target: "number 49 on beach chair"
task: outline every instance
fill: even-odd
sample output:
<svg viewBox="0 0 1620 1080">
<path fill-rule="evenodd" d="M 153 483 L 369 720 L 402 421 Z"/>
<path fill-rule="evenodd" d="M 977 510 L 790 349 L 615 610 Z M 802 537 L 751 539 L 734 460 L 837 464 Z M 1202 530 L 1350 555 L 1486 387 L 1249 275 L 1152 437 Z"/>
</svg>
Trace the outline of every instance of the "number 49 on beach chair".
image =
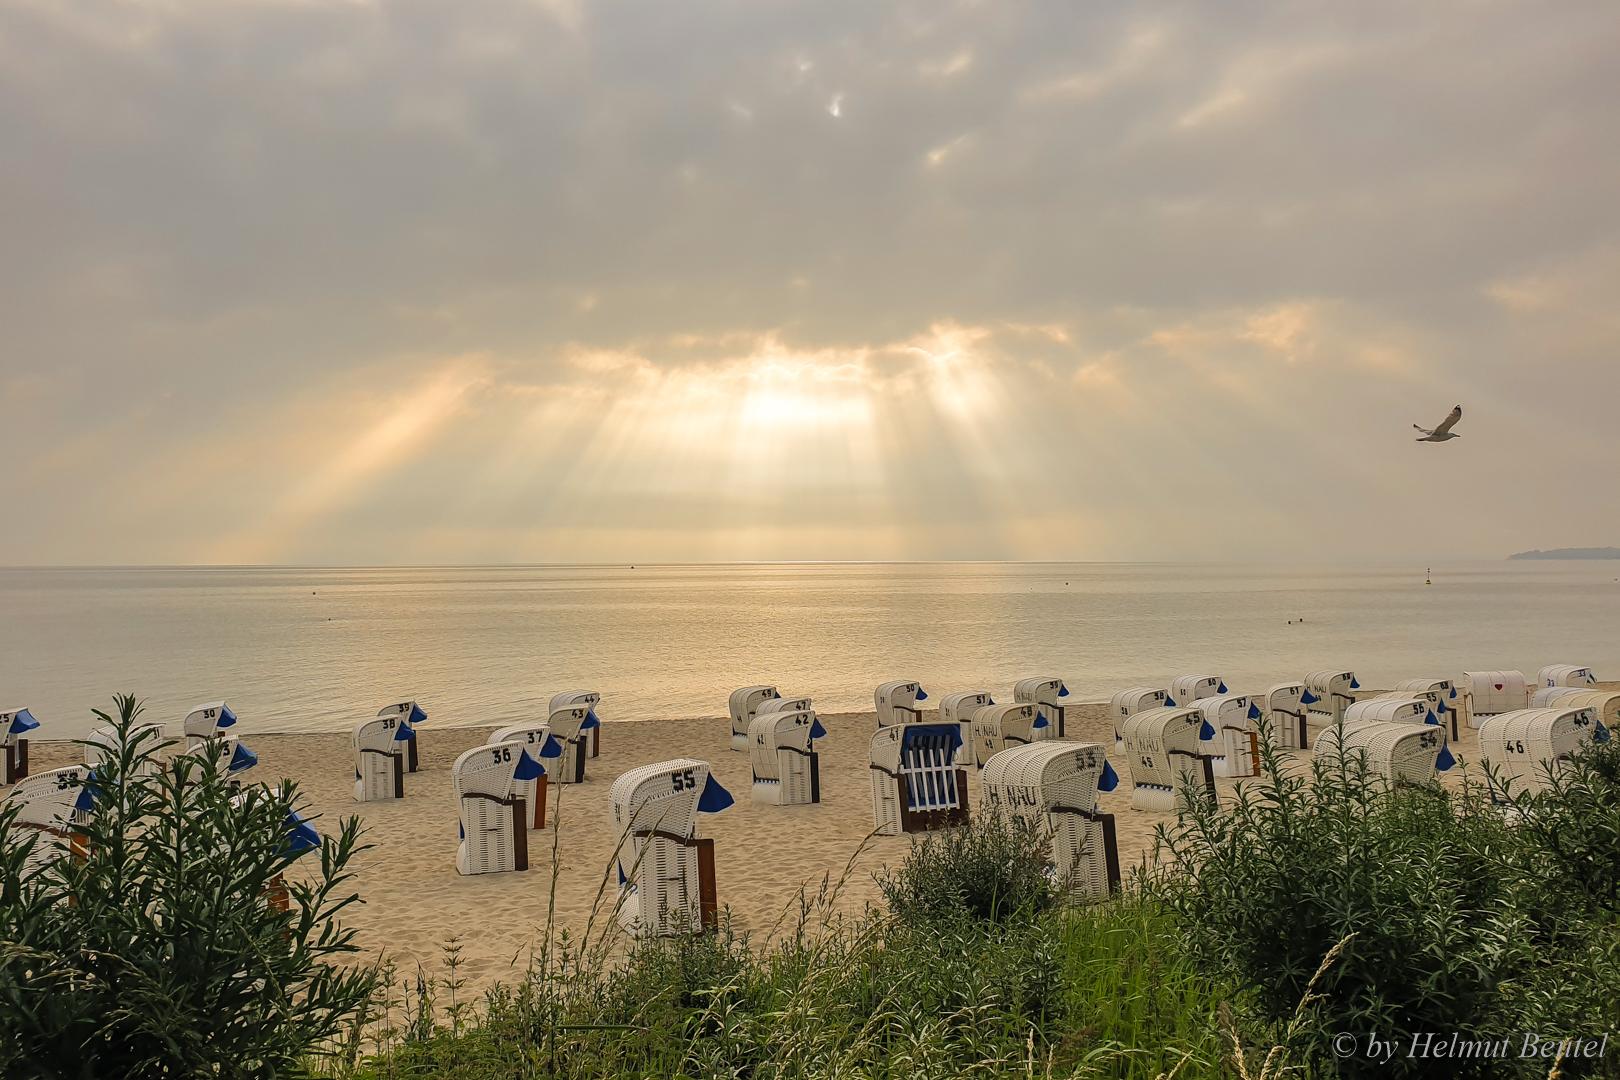
<svg viewBox="0 0 1620 1080">
<path fill-rule="evenodd" d="M 457 852 L 457 869 L 462 875 L 527 870 L 527 808 L 522 797 L 514 793 L 517 782 L 536 779 L 545 772 L 540 762 L 526 754 L 523 743 L 509 742 L 479 746 L 462 753 L 453 764 L 451 777 L 460 817 L 460 842 Z"/>
<path fill-rule="evenodd" d="M 709 763 L 690 759 L 677 759 L 629 770 L 613 782 L 610 795 L 617 847 L 618 897 L 615 916 L 626 931 L 637 936 L 670 936 L 714 930 L 718 927 L 718 904 L 713 841 L 696 836 L 696 814 L 716 813 L 734 804 L 732 796 L 711 774 Z"/>
</svg>

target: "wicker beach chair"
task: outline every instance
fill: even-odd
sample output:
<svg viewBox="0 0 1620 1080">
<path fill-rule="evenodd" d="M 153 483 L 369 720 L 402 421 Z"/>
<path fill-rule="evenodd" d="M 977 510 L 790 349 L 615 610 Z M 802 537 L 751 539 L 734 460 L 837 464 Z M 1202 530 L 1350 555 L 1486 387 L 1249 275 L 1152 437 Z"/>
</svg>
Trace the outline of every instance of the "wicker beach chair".
<svg viewBox="0 0 1620 1080">
<path fill-rule="evenodd" d="M 1125 760 L 1133 785 L 1132 805 L 1134 809 L 1148 811 L 1174 811 L 1179 793 L 1188 786 L 1203 785 L 1212 800 L 1216 797 L 1212 760 L 1199 749 L 1216 734 L 1197 707 L 1162 707 L 1133 714 L 1124 721 Z"/>
<path fill-rule="evenodd" d="M 871 738 L 869 749 L 869 769 L 872 780 L 874 823 L 879 834 L 895 835 L 965 824 L 969 821 L 967 773 L 961 765 L 968 752 L 958 724 L 896 724 L 878 729 Z"/>
<path fill-rule="evenodd" d="M 1019 703 L 1033 703 L 1040 707 L 1052 727 L 1051 737 L 1063 739 L 1065 731 L 1065 707 L 1060 700 L 1070 695 L 1062 679 L 1054 677 L 1035 677 L 1016 681 L 1014 688 L 1014 702 Z"/>
<path fill-rule="evenodd" d="M 1566 687 L 1582 688 L 1594 686 L 1597 681 L 1594 672 L 1589 667 L 1569 665 L 1549 665 L 1540 669 L 1536 682 L 1539 688 Z"/>
<path fill-rule="evenodd" d="M 527 827 L 530 817 L 528 808 L 521 796 L 514 794 L 517 782 L 536 779 L 545 773 L 539 761 L 528 755 L 522 742 L 479 745 L 462 753 L 452 765 L 451 781 L 459 816 L 459 842 L 457 850 L 457 871 L 463 875 L 528 870 Z"/>
<path fill-rule="evenodd" d="M 583 705 L 590 709 L 593 715 L 598 721 L 589 728 L 590 734 L 587 757 L 594 759 L 600 755 L 601 733 L 602 728 L 597 711 L 601 697 L 600 692 L 587 690 L 571 690 L 552 695 L 548 703 L 548 713 L 569 707 Z"/>
<path fill-rule="evenodd" d="M 1046 740 L 1052 727 L 1039 706 L 1031 703 L 1013 703 L 982 706 L 973 713 L 970 724 L 974 763 L 979 769 L 995 754 L 1012 746 L 1023 745 Z"/>
<path fill-rule="evenodd" d="M 561 752 L 555 759 L 555 768 L 548 773 L 555 782 L 563 784 L 583 783 L 586 777 L 585 763 L 588 757 L 591 731 L 598 723 L 593 710 L 587 706 L 575 705 L 559 709 L 549 714 L 546 725 L 552 738 L 556 740 Z"/>
<path fill-rule="evenodd" d="M 728 699 L 728 710 L 732 726 L 732 750 L 752 753 L 750 726 L 762 703 L 780 696 L 774 686 L 758 685 L 740 688 L 731 692 Z"/>
<path fill-rule="evenodd" d="M 563 755 L 563 746 L 551 735 L 549 725 L 530 722 L 501 728 L 492 733 L 487 741 L 491 744 L 513 742 L 522 744 L 529 756 L 540 762 L 543 770 L 547 764 L 558 765 Z M 543 771 L 539 776 L 514 781 L 513 796 L 523 798 L 528 809 L 526 816 L 528 828 L 546 829 L 549 774 Z"/>
<path fill-rule="evenodd" d="M 74 826 L 86 824 L 93 809 L 93 793 L 87 783 L 93 775 L 89 765 L 76 765 L 45 771 L 20 779 L 8 794 L 7 803 L 19 807 L 8 837 L 14 843 L 20 843 L 29 835 L 35 835 L 35 845 L 23 864 L 24 875 L 33 872 L 71 852 L 84 853 L 83 841 Z"/>
<path fill-rule="evenodd" d="M 1437 772 L 1449 770 L 1456 762 L 1447 745 L 1447 730 L 1437 724 L 1392 722 L 1379 720 L 1344 721 L 1325 729 L 1314 739 L 1313 752 L 1316 756 L 1365 753 L 1369 771 L 1393 783 L 1430 784 L 1437 783 Z"/>
<path fill-rule="evenodd" d="M 752 801 L 769 805 L 806 805 L 820 802 L 819 756 L 814 749 L 814 740 L 825 736 L 826 732 L 813 711 L 807 708 L 788 712 L 761 712 L 751 724 L 752 754 Z"/>
<path fill-rule="evenodd" d="M 1612 734 L 1599 718 L 1597 708 L 1589 706 L 1535 708 L 1494 715 L 1484 719 L 1479 728 L 1479 750 L 1483 761 L 1495 768 L 1488 771 L 1493 797 L 1501 800 L 1510 794 L 1535 793 L 1545 790 L 1549 781 L 1549 773 L 1558 774 L 1572 755 L 1589 742 L 1607 741 Z"/>
<path fill-rule="evenodd" d="M 616 866 L 619 880 L 616 915 L 621 927 L 635 936 L 668 936 L 712 930 L 719 926 L 713 840 L 697 837 L 696 814 L 720 812 L 734 803 L 731 796 L 712 775 L 709 763 L 691 759 L 677 759 L 629 770 L 613 782 L 610 797 L 618 848 Z"/>
<path fill-rule="evenodd" d="M 916 681 L 895 680 L 882 683 L 876 690 L 874 696 L 877 718 L 880 727 L 921 721 L 921 710 L 916 707 L 916 703 L 927 699 L 927 694 Z"/>
<path fill-rule="evenodd" d="M 1116 754 L 1124 754 L 1123 725 L 1128 717 L 1143 711 L 1175 705 L 1165 688 L 1135 687 L 1115 693 L 1110 700 L 1110 713 L 1114 730 Z"/>
<path fill-rule="evenodd" d="M 1441 724 L 1448 727 L 1454 742 L 1460 735 L 1461 726 L 1467 721 L 1463 714 L 1465 702 L 1451 679 L 1418 678 L 1402 680 L 1395 684 L 1394 692 L 1433 693 L 1439 696 L 1439 709 L 1435 712 Z"/>
<path fill-rule="evenodd" d="M 154 775 L 166 768 L 171 745 L 166 739 L 166 727 L 160 723 L 137 723 L 130 728 L 131 740 L 143 750 L 152 751 L 138 768 L 138 775 Z M 117 757 L 123 746 L 117 727 L 101 726 L 91 730 L 85 741 L 85 764 L 94 769 L 108 759 Z M 144 732 L 152 733 L 142 738 L 135 738 Z"/>
<path fill-rule="evenodd" d="M 1101 813 L 1097 792 L 1117 788 L 1118 776 L 1109 764 L 1102 744 L 1052 741 L 1011 748 L 994 755 L 986 764 L 981 776 L 984 809 L 1032 822 L 1049 840 L 1050 873 L 1055 883 L 1074 900 L 1102 896 L 1120 888 L 1120 870 L 1113 815 Z"/>
<path fill-rule="evenodd" d="M 364 802 L 404 798 L 405 746 L 411 738 L 411 730 L 402 716 L 392 715 L 369 719 L 356 725 L 351 736 L 355 773 L 354 796 L 356 801 Z"/>
<path fill-rule="evenodd" d="M 1213 775 L 1220 777 L 1242 778 L 1259 776 L 1261 769 L 1260 743 L 1262 735 L 1261 725 L 1264 715 L 1259 705 L 1247 695 L 1226 695 L 1196 699 L 1186 704 L 1200 711 L 1213 734 L 1211 738 L 1200 740 L 1200 753 L 1210 758 Z"/>
<path fill-rule="evenodd" d="M 1493 670 L 1489 671 L 1465 671 L 1457 682 L 1457 689 L 1464 699 L 1470 725 L 1478 729 L 1484 717 L 1526 709 L 1529 705 L 1529 693 L 1524 675 L 1516 670 Z"/>
<path fill-rule="evenodd" d="M 1306 688 L 1316 700 L 1307 705 L 1307 719 L 1310 724 L 1323 725 L 1337 724 L 1343 717 L 1345 708 L 1356 700 L 1354 692 L 1361 689 L 1353 671 L 1338 671 L 1325 669 L 1312 672 L 1304 679 Z"/>
<path fill-rule="evenodd" d="M 12 707 L 0 711 L 0 739 L 4 742 L 5 755 L 4 772 L 0 779 L 9 785 L 17 783 L 28 775 L 29 745 L 27 733 L 37 728 L 39 724 L 27 707 Z"/>
<path fill-rule="evenodd" d="M 1308 705 L 1315 700 L 1303 682 L 1286 682 L 1273 685 L 1265 692 L 1263 710 L 1276 744 L 1280 749 L 1299 750 L 1310 746 L 1307 715 Z"/>
<path fill-rule="evenodd" d="M 377 711 L 378 718 L 394 718 L 405 724 L 412 734 L 404 742 L 404 770 L 413 774 L 419 770 L 418 728 L 427 720 L 427 715 L 414 699 L 388 705 Z"/>
</svg>

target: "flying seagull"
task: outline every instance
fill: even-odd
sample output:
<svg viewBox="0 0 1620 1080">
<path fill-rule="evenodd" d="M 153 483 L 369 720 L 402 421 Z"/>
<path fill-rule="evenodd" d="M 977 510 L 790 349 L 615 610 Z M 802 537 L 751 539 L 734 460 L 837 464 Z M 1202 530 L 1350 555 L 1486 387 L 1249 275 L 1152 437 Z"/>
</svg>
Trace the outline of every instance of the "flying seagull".
<svg viewBox="0 0 1620 1080">
<path fill-rule="evenodd" d="M 1442 442 L 1461 437 L 1450 430 L 1462 418 L 1462 408 L 1458 404 L 1439 425 L 1433 430 L 1422 428 L 1414 423 L 1414 428 L 1422 433 L 1422 437 L 1415 441 Z"/>
</svg>

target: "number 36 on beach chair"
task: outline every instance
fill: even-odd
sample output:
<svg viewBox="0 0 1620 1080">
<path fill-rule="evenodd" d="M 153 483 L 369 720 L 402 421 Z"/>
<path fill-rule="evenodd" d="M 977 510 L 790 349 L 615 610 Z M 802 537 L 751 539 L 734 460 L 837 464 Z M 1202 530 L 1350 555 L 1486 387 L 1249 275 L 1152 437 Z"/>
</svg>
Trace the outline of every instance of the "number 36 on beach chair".
<svg viewBox="0 0 1620 1080">
<path fill-rule="evenodd" d="M 460 815 L 460 841 L 457 852 L 457 869 L 462 875 L 528 870 L 527 839 L 529 812 L 522 796 L 516 790 L 519 783 L 538 779 L 545 771 L 539 761 L 526 752 L 524 743 L 508 742 L 474 747 L 459 756 L 452 767 L 451 779 Z"/>
</svg>

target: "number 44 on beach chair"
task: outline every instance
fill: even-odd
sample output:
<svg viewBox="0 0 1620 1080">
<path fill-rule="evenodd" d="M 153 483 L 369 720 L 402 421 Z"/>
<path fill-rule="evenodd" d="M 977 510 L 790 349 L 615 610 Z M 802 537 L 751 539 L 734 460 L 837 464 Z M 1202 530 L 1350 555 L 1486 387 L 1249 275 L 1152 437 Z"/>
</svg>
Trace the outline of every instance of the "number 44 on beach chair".
<svg viewBox="0 0 1620 1080">
<path fill-rule="evenodd" d="M 618 900 L 615 913 L 623 929 L 636 936 L 671 936 L 717 929 L 718 907 L 713 841 L 696 836 L 696 814 L 720 812 L 733 804 L 733 798 L 711 774 L 709 763 L 690 759 L 677 759 L 630 770 L 614 781 L 610 794 L 617 843 Z"/>
<path fill-rule="evenodd" d="M 522 742 L 481 745 L 461 754 L 453 764 L 451 777 L 460 815 L 460 842 L 457 852 L 457 869 L 462 875 L 527 870 L 528 810 L 521 795 L 515 793 L 517 783 L 534 780 L 545 773 L 541 763 L 527 754 Z"/>
</svg>

